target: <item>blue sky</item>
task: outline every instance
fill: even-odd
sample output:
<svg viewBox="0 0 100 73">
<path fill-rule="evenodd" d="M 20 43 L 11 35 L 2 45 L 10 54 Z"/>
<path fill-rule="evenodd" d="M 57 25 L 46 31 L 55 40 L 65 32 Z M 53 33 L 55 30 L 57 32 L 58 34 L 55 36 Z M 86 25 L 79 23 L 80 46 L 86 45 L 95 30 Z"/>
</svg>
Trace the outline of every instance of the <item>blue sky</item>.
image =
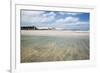
<svg viewBox="0 0 100 73">
<path fill-rule="evenodd" d="M 56 11 L 41 11 L 27 10 L 21 10 L 21 26 L 29 26 L 44 27 L 52 27 L 57 28 L 72 29 L 76 29 L 85 30 L 89 30 L 89 20 L 90 14 L 89 13 L 77 12 L 70 12 Z"/>
</svg>

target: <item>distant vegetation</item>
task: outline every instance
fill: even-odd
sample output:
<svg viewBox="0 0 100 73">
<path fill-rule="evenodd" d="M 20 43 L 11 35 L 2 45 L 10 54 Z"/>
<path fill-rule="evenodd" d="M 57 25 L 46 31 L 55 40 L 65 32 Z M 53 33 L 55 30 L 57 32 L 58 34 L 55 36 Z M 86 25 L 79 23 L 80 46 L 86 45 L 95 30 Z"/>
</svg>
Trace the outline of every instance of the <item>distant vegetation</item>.
<svg viewBox="0 0 100 73">
<path fill-rule="evenodd" d="M 38 28 L 34 26 L 23 26 L 22 25 L 21 30 L 38 30 Z"/>
</svg>

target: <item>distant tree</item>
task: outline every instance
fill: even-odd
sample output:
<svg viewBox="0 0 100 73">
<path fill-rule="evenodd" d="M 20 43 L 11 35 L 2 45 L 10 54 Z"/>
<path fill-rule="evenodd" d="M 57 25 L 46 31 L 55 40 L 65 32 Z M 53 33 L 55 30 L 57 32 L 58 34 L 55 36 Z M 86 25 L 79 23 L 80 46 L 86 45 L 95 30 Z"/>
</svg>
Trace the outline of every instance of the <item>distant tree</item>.
<svg viewBox="0 0 100 73">
<path fill-rule="evenodd" d="M 39 29 L 35 26 L 23 26 L 22 25 L 21 30 L 37 30 Z"/>
</svg>

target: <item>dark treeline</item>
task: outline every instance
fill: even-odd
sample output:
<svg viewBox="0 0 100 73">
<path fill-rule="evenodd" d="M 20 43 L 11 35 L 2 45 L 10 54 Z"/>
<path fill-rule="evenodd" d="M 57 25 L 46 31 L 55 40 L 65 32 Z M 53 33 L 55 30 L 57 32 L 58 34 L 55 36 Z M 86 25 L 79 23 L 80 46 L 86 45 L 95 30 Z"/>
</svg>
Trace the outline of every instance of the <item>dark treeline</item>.
<svg viewBox="0 0 100 73">
<path fill-rule="evenodd" d="M 23 26 L 22 25 L 21 30 L 38 30 L 38 28 L 34 26 Z"/>
</svg>

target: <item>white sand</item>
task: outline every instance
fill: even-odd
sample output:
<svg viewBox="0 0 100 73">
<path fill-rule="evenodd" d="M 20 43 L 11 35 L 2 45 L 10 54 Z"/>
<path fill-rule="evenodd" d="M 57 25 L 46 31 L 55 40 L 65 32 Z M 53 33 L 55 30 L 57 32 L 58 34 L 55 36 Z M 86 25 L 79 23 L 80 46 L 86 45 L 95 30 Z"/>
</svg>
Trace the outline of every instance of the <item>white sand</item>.
<svg viewBox="0 0 100 73">
<path fill-rule="evenodd" d="M 21 30 L 21 35 L 33 35 L 46 36 L 89 36 L 89 31 L 64 31 L 50 30 Z"/>
</svg>

